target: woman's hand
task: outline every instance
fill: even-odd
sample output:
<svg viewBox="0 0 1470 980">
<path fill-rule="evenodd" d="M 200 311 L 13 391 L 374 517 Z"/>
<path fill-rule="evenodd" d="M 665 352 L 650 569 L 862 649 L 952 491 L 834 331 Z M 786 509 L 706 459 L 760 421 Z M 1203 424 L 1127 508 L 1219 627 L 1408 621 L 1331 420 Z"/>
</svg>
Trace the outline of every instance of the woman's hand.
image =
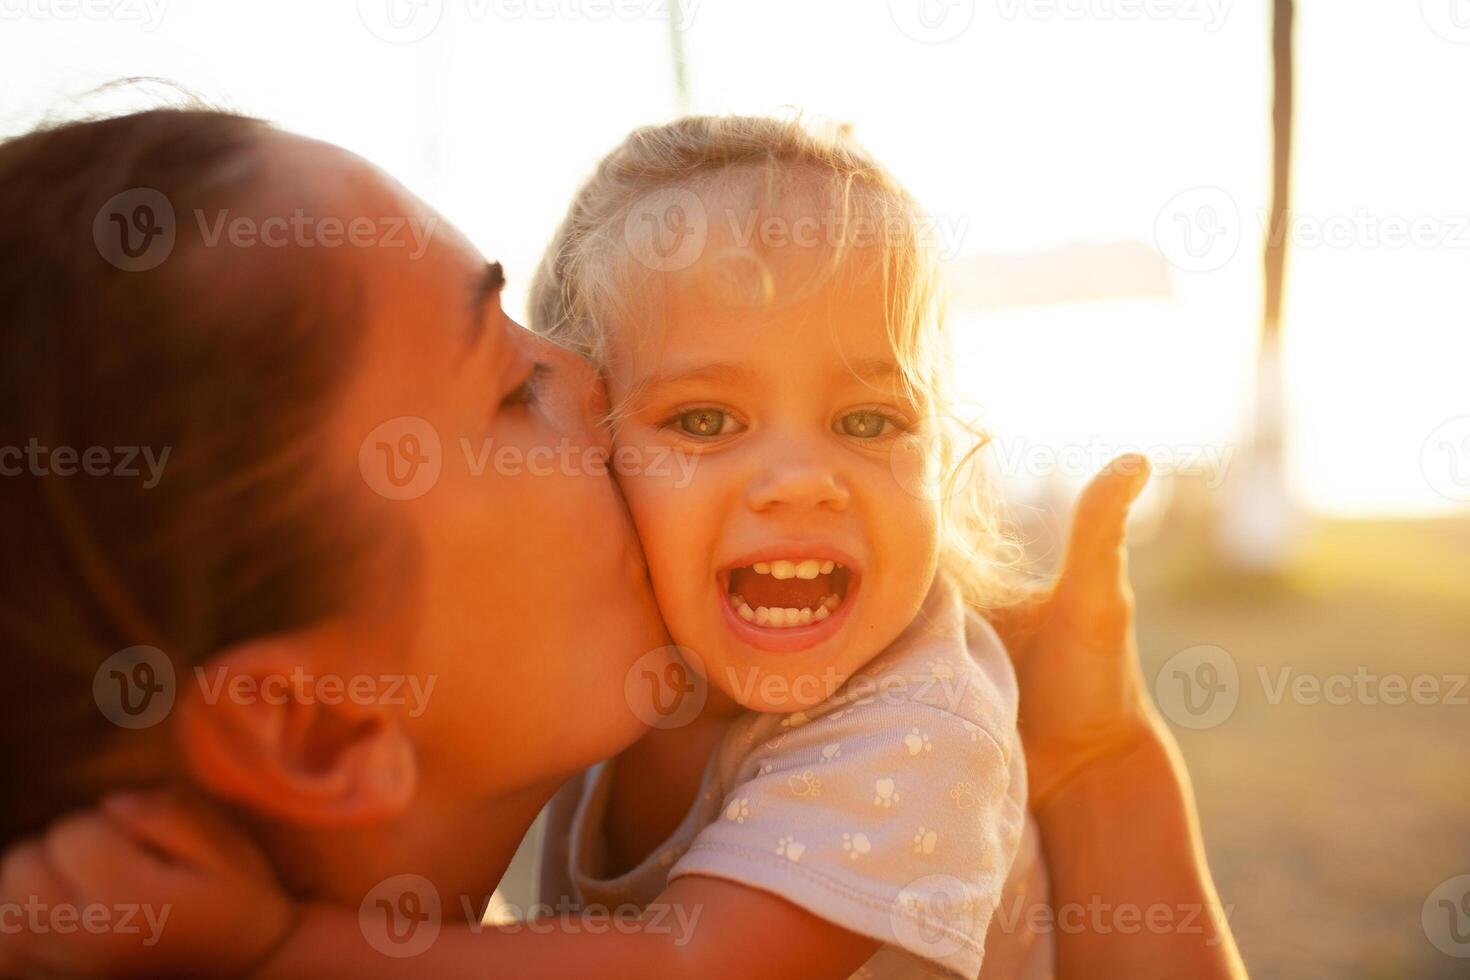
<svg viewBox="0 0 1470 980">
<path fill-rule="evenodd" d="M 1157 721 L 1139 672 L 1134 631 L 1134 597 L 1128 581 L 1124 537 L 1129 508 L 1148 480 L 1149 468 L 1145 458 L 1130 454 L 1116 458 L 1088 484 L 1079 498 L 1060 575 L 1054 583 L 1018 603 L 989 616 L 1011 652 L 1018 678 L 1020 697 L 1020 728 L 1027 759 L 1032 810 L 1039 812 L 1073 776 L 1097 760 L 1128 752 L 1157 731 Z"/>
<path fill-rule="evenodd" d="M 0 930 L 0 975 L 92 977 L 245 976 L 289 936 L 294 910 L 258 848 L 209 805 L 163 793 L 131 793 L 107 797 L 99 807 L 58 820 L 38 839 L 15 843 L 0 860 L 0 907 L 20 908 L 25 916 L 18 928 Z"/>
</svg>

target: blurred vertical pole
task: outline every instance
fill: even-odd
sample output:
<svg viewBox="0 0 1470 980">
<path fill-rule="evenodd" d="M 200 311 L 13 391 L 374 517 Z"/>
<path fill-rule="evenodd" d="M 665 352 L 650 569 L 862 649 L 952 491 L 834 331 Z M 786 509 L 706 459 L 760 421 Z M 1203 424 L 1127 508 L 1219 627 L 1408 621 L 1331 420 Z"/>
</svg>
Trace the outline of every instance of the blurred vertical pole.
<svg viewBox="0 0 1470 980">
<path fill-rule="evenodd" d="M 1265 294 L 1257 373 L 1257 391 L 1253 451 L 1261 461 L 1284 473 L 1284 396 L 1281 366 L 1281 322 L 1289 235 L 1294 106 L 1294 0 L 1274 0 L 1273 55 L 1274 92 L 1273 97 L 1273 172 L 1271 209 L 1264 255 Z"/>
<path fill-rule="evenodd" d="M 682 0 L 670 0 L 669 11 L 670 36 L 674 75 L 676 108 L 679 115 L 687 115 L 690 110 L 690 98 L 688 74 L 684 42 L 684 20 Z"/>
<path fill-rule="evenodd" d="M 1274 0 L 1273 57 L 1274 86 L 1273 107 L 1273 194 L 1268 238 L 1265 251 L 1265 305 L 1262 333 L 1261 356 L 1275 356 L 1280 347 L 1280 327 L 1288 234 L 1286 225 L 1289 218 L 1294 107 L 1294 0 Z"/>
<path fill-rule="evenodd" d="M 1264 303 L 1258 356 L 1250 443 L 1225 504 L 1222 526 L 1222 541 L 1226 558 L 1239 569 L 1255 572 L 1275 572 L 1286 564 L 1299 536 L 1300 518 L 1286 486 L 1285 430 L 1285 390 L 1281 359 L 1281 337 L 1284 288 L 1289 239 L 1294 103 L 1294 44 L 1295 0 L 1273 0 L 1273 115 L 1272 200 L 1264 254 Z"/>
</svg>

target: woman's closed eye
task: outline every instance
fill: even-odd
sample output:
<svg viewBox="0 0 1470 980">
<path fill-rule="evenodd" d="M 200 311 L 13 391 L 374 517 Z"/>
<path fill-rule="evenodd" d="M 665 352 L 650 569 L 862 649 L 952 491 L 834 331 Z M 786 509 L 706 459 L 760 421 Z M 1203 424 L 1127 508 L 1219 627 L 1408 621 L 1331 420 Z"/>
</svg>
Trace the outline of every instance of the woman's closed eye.
<svg viewBox="0 0 1470 980">
<path fill-rule="evenodd" d="M 538 401 L 541 386 L 551 373 L 552 369 L 549 364 L 535 363 L 530 369 L 518 385 L 503 397 L 500 404 L 502 410 L 510 408 L 533 405 Z"/>
</svg>

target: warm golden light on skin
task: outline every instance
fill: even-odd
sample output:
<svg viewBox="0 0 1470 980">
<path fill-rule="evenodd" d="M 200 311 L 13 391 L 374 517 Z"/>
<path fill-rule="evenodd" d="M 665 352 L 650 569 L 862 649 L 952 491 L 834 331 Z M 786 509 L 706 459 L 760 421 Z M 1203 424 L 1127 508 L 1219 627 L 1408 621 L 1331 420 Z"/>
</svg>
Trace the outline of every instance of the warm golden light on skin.
<svg viewBox="0 0 1470 980">
<path fill-rule="evenodd" d="M 689 276 L 670 277 L 658 323 L 614 337 L 610 398 L 622 407 L 614 436 L 615 448 L 633 448 L 645 454 L 667 447 L 694 457 L 693 477 L 683 482 L 649 471 L 620 479 L 644 545 L 656 594 L 675 642 L 699 651 L 708 680 L 727 700 L 760 710 L 794 710 L 818 702 L 900 633 L 913 617 L 935 572 L 938 548 L 937 505 L 906 492 L 891 470 L 892 445 L 902 432 L 895 424 L 889 437 L 865 442 L 834 430 L 837 420 L 854 411 L 875 411 L 912 425 L 916 411 L 892 386 L 874 383 L 896 374 L 879 283 L 843 272 L 827 287 L 790 302 L 734 308 L 711 300 L 696 266 Z M 864 573 L 849 616 L 836 635 L 807 650 L 774 653 L 757 650 L 735 637 L 723 620 L 718 573 L 748 553 L 789 541 L 831 547 L 849 554 Z M 681 432 L 670 420 L 699 407 L 721 413 L 720 436 L 701 439 Z M 774 250 L 767 256 L 778 292 L 801 277 L 807 257 Z M 795 702 L 766 703 L 759 692 L 765 678 L 822 678 L 823 687 L 781 686 Z"/>
</svg>

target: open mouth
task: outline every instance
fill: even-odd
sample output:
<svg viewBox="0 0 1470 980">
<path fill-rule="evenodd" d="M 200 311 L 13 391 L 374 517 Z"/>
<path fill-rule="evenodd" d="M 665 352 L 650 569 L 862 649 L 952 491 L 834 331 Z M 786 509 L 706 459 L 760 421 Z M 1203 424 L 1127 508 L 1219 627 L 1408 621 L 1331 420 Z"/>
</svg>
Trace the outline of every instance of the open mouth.
<svg viewBox="0 0 1470 980">
<path fill-rule="evenodd" d="M 829 559 L 807 558 L 791 558 L 757 562 L 750 565 L 732 568 L 721 574 L 730 607 L 739 618 L 756 626 L 777 629 L 788 629 L 821 623 L 838 611 L 847 598 L 853 579 L 853 572 L 842 563 Z"/>
</svg>

